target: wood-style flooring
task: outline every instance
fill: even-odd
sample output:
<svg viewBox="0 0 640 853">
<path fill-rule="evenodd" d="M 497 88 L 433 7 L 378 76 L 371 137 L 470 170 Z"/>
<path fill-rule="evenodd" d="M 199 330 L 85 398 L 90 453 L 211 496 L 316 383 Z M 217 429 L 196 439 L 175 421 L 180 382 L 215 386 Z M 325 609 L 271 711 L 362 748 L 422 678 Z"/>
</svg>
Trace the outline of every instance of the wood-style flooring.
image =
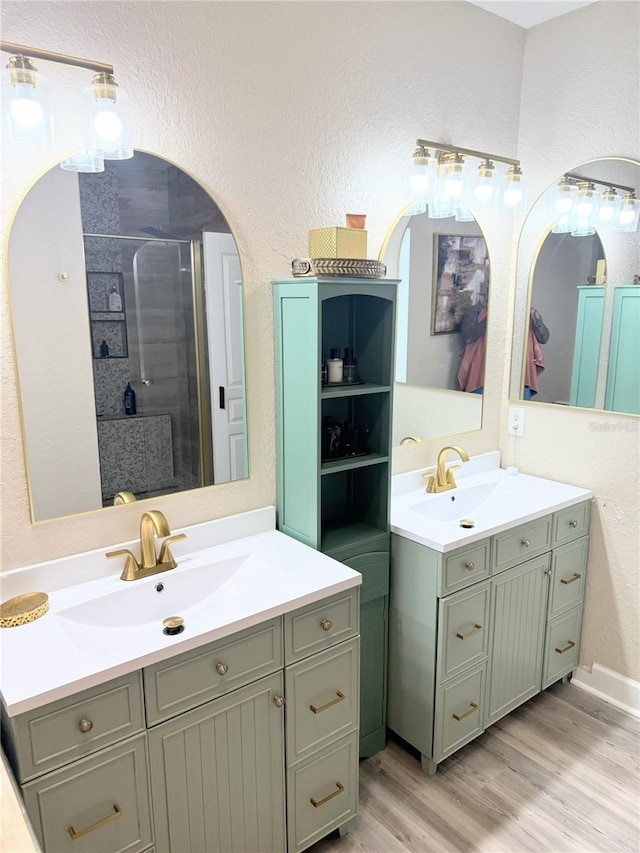
<svg viewBox="0 0 640 853">
<path fill-rule="evenodd" d="M 360 762 L 360 808 L 347 836 L 330 835 L 309 849 L 309 853 L 440 853 L 444 851 L 485 851 L 489 853 L 514 853 L 521 851 L 560 853 L 612 853 L 618 851 L 640 852 L 640 721 L 571 685 L 556 684 L 489 728 L 483 735 L 440 764 L 436 776 L 424 776 L 417 753 L 392 739 L 382 752 Z"/>
</svg>

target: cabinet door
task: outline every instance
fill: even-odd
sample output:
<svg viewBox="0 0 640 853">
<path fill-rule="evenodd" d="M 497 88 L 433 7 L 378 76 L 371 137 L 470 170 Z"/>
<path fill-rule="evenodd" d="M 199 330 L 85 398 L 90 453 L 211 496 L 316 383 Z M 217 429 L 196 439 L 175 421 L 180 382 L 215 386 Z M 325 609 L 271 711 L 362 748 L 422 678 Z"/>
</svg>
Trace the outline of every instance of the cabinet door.
<svg viewBox="0 0 640 853">
<path fill-rule="evenodd" d="M 500 575 L 492 581 L 492 601 L 491 605 L 493 628 L 490 660 L 489 695 L 485 725 L 491 724 L 541 690 L 542 657 L 547 598 L 550 555 L 546 554 L 542 557 L 531 560 Z"/>
<path fill-rule="evenodd" d="M 366 757 L 372 755 L 384 747 L 386 738 L 387 631 L 387 619 L 388 599 L 386 596 L 369 601 L 361 606 L 360 619 L 360 650 L 361 654 L 360 677 L 360 757 Z"/>
<path fill-rule="evenodd" d="M 153 804 L 157 849 L 174 853 L 243 853 L 247 851 L 281 851 L 285 849 L 284 778 L 284 709 L 273 700 L 283 695 L 282 673 L 277 673 L 160 725 L 149 733 L 149 743 Z"/>
</svg>

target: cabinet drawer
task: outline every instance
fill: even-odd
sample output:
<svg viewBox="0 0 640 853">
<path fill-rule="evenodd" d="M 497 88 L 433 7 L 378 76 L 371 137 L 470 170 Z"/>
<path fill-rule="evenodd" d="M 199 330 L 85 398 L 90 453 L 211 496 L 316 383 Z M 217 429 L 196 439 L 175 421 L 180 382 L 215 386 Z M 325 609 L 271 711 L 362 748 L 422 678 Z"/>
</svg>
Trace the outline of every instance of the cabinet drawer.
<svg viewBox="0 0 640 853">
<path fill-rule="evenodd" d="M 493 537 L 492 561 L 494 574 L 500 572 L 525 560 L 530 559 L 549 550 L 551 545 L 552 521 L 553 517 L 549 515 L 508 530 Z"/>
<path fill-rule="evenodd" d="M 298 853 L 355 816 L 358 802 L 358 750 L 357 731 L 335 743 L 320 753 L 288 770 L 287 774 L 288 826 L 288 853 Z"/>
<path fill-rule="evenodd" d="M 585 501 L 585 502 L 555 513 L 553 517 L 553 547 L 560 545 L 582 536 L 588 533 L 591 501 Z"/>
<path fill-rule="evenodd" d="M 279 617 L 188 653 L 146 668 L 143 671 L 148 726 L 152 725 L 203 703 L 282 668 L 282 621 Z"/>
<path fill-rule="evenodd" d="M 554 618 L 582 603 L 584 594 L 588 544 L 588 536 L 559 547 L 554 550 L 551 563 L 552 575 L 548 611 L 548 619 Z"/>
<path fill-rule="evenodd" d="M 350 732 L 358 726 L 359 708 L 358 674 L 359 670 L 359 639 L 355 638 L 287 668 L 285 679 L 288 712 L 287 741 L 287 763 L 292 764 L 325 746 L 331 741 Z"/>
<path fill-rule="evenodd" d="M 13 718 L 5 717 L 3 721 L 4 736 L 18 780 L 24 781 L 56 768 L 145 729 L 140 673 L 135 672 Z"/>
<path fill-rule="evenodd" d="M 437 690 L 437 706 L 434 751 L 434 760 L 439 761 L 458 749 L 484 730 L 484 708 L 486 673 L 486 662 L 473 670 L 462 674 Z"/>
<path fill-rule="evenodd" d="M 359 630 L 359 604 L 358 589 L 354 588 L 344 592 L 285 615 L 284 626 L 285 662 L 290 663 L 301 659 L 358 634 Z"/>
<path fill-rule="evenodd" d="M 372 600 L 388 595 L 389 589 L 389 551 L 380 551 L 360 555 L 344 560 L 345 564 L 362 574 L 362 584 L 360 588 L 360 603 L 364 604 Z"/>
<path fill-rule="evenodd" d="M 488 539 L 453 552 L 443 558 L 443 570 L 440 593 L 443 596 L 489 577 L 490 573 L 490 540 Z"/>
<path fill-rule="evenodd" d="M 439 601 L 438 654 L 438 680 L 444 681 L 487 658 L 490 632 L 489 627 L 490 601 L 490 580 L 447 598 Z"/>
<path fill-rule="evenodd" d="M 23 791 L 27 810 L 41 845 L 46 853 L 65 853 L 69 851 L 87 853 L 120 852 L 135 853 L 143 850 L 153 843 L 150 814 L 145 733 L 122 743 L 105 749 L 60 770 L 54 771 L 24 786 Z"/>
<path fill-rule="evenodd" d="M 542 682 L 542 690 L 576 668 L 578 663 L 580 634 L 582 617 L 582 606 L 580 606 L 557 618 L 547 624 Z"/>
</svg>

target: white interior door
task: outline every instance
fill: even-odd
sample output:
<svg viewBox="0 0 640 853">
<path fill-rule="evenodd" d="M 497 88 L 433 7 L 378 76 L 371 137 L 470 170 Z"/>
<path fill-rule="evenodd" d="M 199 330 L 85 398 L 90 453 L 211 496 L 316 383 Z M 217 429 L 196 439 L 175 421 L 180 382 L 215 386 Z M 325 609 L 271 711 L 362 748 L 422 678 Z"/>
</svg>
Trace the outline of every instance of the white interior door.
<svg viewBox="0 0 640 853">
<path fill-rule="evenodd" d="M 204 286 L 206 296 L 208 325 L 208 347 L 213 418 L 213 453 L 214 483 L 247 477 L 244 377 L 244 364 L 241 272 L 235 241 L 229 233 L 203 232 Z"/>
</svg>

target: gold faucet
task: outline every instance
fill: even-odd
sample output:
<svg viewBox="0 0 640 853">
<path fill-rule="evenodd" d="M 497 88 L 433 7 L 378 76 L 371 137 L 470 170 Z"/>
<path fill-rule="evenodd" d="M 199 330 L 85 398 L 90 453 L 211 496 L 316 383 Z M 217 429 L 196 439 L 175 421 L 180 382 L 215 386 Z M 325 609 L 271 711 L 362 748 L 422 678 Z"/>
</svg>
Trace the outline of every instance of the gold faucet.
<svg viewBox="0 0 640 853">
<path fill-rule="evenodd" d="M 126 556 L 125 566 L 121 575 L 122 580 L 127 581 L 139 579 L 175 568 L 177 564 L 169 548 L 170 543 L 186 538 L 184 533 L 172 535 L 166 518 L 161 511 L 151 510 L 143 513 L 140 523 L 140 539 L 141 561 L 137 561 L 133 553 L 127 548 L 105 553 L 107 558 L 122 555 Z M 156 555 L 155 540 L 156 533 L 158 537 L 166 537 L 161 545 L 159 555 Z"/>
<path fill-rule="evenodd" d="M 452 472 L 462 466 L 457 465 L 453 465 L 446 469 L 445 464 L 446 453 L 450 450 L 455 451 L 464 462 L 469 462 L 469 457 L 466 451 L 460 446 L 455 446 L 449 445 L 442 448 L 438 455 L 436 473 L 422 474 L 427 480 L 426 492 L 431 493 L 437 493 L 442 492 L 456 488 L 456 484 Z"/>
<path fill-rule="evenodd" d="M 422 443 L 422 439 L 415 436 L 410 435 L 402 438 L 400 442 L 400 447 L 411 443 Z"/>
<path fill-rule="evenodd" d="M 136 501 L 136 496 L 130 491 L 123 490 L 125 491 L 120 491 L 115 494 L 114 497 L 113 505 L 116 506 L 128 504 Z"/>
</svg>

